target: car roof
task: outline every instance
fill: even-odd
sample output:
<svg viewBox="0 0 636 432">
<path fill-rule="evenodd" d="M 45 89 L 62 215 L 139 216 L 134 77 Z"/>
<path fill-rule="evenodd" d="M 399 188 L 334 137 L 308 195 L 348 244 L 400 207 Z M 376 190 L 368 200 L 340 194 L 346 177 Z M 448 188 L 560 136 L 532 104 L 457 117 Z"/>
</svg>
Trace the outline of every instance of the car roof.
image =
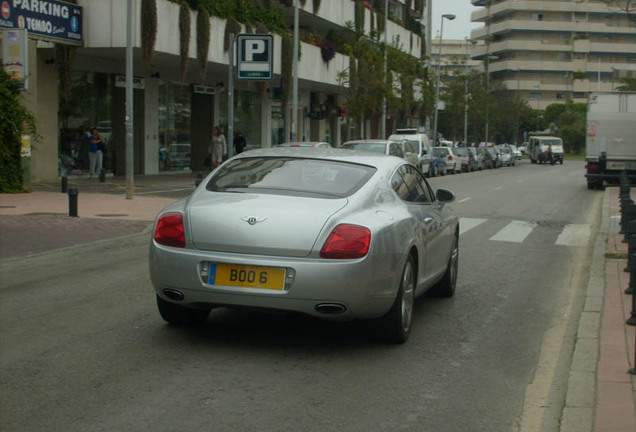
<svg viewBox="0 0 636 432">
<path fill-rule="evenodd" d="M 352 150 L 336 148 L 283 147 L 275 147 L 250 150 L 236 155 L 231 159 L 238 159 L 254 157 L 272 158 L 277 157 L 285 157 L 309 159 L 341 161 L 344 162 L 361 164 L 385 169 L 409 163 L 405 159 L 395 156 L 380 154 L 375 152 L 360 150 Z"/>
</svg>

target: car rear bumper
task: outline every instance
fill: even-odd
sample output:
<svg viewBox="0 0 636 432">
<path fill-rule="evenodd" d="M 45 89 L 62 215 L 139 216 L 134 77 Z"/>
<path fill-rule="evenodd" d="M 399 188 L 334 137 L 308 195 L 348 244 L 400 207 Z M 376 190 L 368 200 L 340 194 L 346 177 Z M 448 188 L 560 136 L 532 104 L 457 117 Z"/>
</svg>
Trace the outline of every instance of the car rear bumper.
<svg viewBox="0 0 636 432">
<path fill-rule="evenodd" d="M 149 261 L 151 281 L 157 294 L 164 299 L 187 306 L 233 306 L 272 309 L 297 312 L 332 321 L 344 321 L 359 318 L 367 319 L 381 317 L 392 307 L 397 291 L 400 277 L 395 278 L 395 271 L 391 271 L 388 258 L 370 255 L 358 260 L 299 259 L 223 253 L 211 253 L 190 249 L 181 249 L 162 246 L 152 241 Z M 205 274 L 211 262 L 268 267 L 286 268 L 286 275 L 293 275 L 292 280 L 284 290 L 274 290 L 212 285 L 206 282 Z M 175 302 L 165 291 L 182 293 L 183 300 Z M 321 305 L 338 305 L 334 309 L 322 308 Z M 332 313 L 339 308 L 343 309 L 337 313 Z"/>
</svg>

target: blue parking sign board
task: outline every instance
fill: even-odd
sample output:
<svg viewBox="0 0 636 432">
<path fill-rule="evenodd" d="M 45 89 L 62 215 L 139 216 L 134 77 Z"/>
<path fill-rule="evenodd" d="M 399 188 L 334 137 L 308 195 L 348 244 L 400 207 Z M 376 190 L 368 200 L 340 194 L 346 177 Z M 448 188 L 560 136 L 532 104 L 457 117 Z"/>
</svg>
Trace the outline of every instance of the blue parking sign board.
<svg viewBox="0 0 636 432">
<path fill-rule="evenodd" d="M 269 34 L 239 34 L 237 37 L 237 79 L 242 80 L 273 80 L 273 36 Z"/>
</svg>

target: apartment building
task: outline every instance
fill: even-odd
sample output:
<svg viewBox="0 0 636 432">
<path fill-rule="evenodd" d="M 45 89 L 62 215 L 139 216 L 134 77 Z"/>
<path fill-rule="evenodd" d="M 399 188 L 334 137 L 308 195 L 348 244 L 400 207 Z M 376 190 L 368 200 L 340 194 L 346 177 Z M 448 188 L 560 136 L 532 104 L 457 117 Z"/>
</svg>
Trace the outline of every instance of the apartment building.
<svg viewBox="0 0 636 432">
<path fill-rule="evenodd" d="M 482 61 L 472 58 L 472 53 L 477 49 L 483 48 L 485 42 L 467 38 L 463 39 L 444 39 L 441 43 L 441 58 L 440 55 L 440 40 L 438 33 L 432 41 L 430 57 L 431 57 L 431 64 L 435 70 L 439 62 L 442 75 L 452 76 L 456 74 L 465 74 L 473 70 L 483 72 L 484 65 Z"/>
<path fill-rule="evenodd" d="M 144 64 L 142 0 L 132 0 L 132 35 L 134 87 L 133 126 L 134 170 L 136 174 L 150 174 L 171 170 L 202 170 L 214 125 L 227 127 L 232 110 L 234 131 L 241 130 L 249 148 L 269 147 L 290 140 L 290 118 L 296 118 L 297 140 L 320 140 L 339 145 L 349 122 L 337 114 L 341 105 L 342 73 L 349 70 L 352 57 L 336 50 L 325 57 L 322 44 L 329 32 L 351 32 L 350 24 L 362 19 L 365 35 L 378 30 L 378 17 L 383 17 L 384 1 L 336 0 L 299 0 L 299 44 L 297 112 L 291 113 L 293 104 L 284 105 L 281 100 L 282 58 L 287 55 L 280 33 L 272 31 L 272 81 L 241 80 L 229 73 L 230 53 L 227 43 L 228 28 L 237 34 L 256 32 L 255 22 L 248 26 L 229 17 L 209 16 L 210 39 L 206 59 L 199 58 L 197 32 L 199 11 L 189 8 L 189 38 L 187 42 L 187 69 L 182 69 L 183 40 L 179 0 L 156 0 L 156 40 L 149 64 Z M 60 174 L 60 160 L 71 160 L 79 166 L 87 159 L 86 135 L 95 126 L 108 141 L 105 167 L 116 174 L 123 174 L 126 166 L 126 120 L 125 97 L 127 0 L 78 0 L 76 5 L 57 0 L 34 2 L 17 0 L 2 3 L 0 30 L 24 28 L 28 31 L 25 102 L 38 119 L 40 139 L 32 148 L 32 181 L 56 179 Z M 390 20 L 385 20 L 386 39 L 389 44 L 418 59 L 426 52 L 425 24 L 427 19 L 424 0 L 387 0 Z M 72 99 L 63 105 L 58 70 L 61 59 L 59 47 L 73 46 L 71 62 Z M 247 0 L 257 7 L 269 7 L 281 14 L 282 26 L 291 32 L 294 26 L 294 0 Z M 352 132 L 369 134 L 371 119 L 367 119 Z M 72 38 L 65 38 L 65 29 L 73 29 Z M 228 98 L 231 80 L 234 88 L 233 97 Z M 232 137 L 226 137 L 231 146 Z"/>
<path fill-rule="evenodd" d="M 620 83 L 620 78 L 636 73 L 636 16 L 630 16 L 624 9 L 625 1 L 610 2 L 606 0 L 472 0 L 472 4 L 482 8 L 472 13 L 472 22 L 482 22 L 484 26 L 471 31 L 471 38 L 482 41 L 484 45 L 473 47 L 473 59 L 488 61 L 491 80 L 499 80 L 511 91 L 516 91 L 533 108 L 542 110 L 551 104 L 572 99 L 576 102 L 586 102 L 588 94 L 593 91 L 614 91 Z"/>
</svg>

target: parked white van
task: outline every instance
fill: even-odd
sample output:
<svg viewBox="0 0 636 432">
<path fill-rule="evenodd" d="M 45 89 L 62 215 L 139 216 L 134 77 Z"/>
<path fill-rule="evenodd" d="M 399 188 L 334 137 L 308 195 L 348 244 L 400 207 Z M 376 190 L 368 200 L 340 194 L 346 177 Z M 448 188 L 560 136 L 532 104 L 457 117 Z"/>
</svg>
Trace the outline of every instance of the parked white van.
<svg viewBox="0 0 636 432">
<path fill-rule="evenodd" d="M 532 163 L 541 163 L 548 162 L 546 158 L 549 144 L 552 148 L 553 162 L 563 164 L 564 156 L 563 143 L 561 138 L 552 136 L 530 136 L 528 142 L 526 151 L 529 156 Z"/>
<path fill-rule="evenodd" d="M 431 152 L 427 135 L 423 133 L 418 133 L 416 129 L 397 129 L 395 134 L 390 135 L 388 139 L 398 141 L 407 140 L 413 143 L 417 151 L 419 162 L 418 167 L 425 176 L 429 175 Z"/>
</svg>

